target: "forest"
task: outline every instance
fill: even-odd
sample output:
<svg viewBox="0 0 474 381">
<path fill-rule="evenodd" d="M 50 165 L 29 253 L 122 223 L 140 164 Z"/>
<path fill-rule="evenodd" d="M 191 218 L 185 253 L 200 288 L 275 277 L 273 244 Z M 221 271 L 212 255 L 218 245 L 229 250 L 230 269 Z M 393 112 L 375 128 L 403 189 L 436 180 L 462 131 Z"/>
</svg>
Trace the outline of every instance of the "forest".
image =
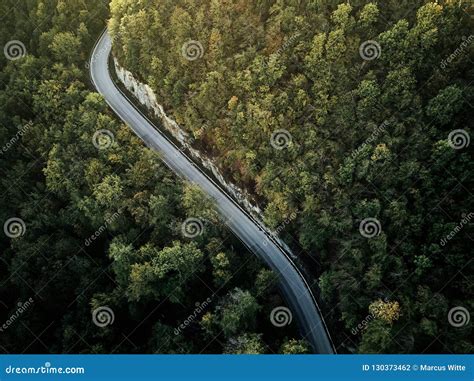
<svg viewBox="0 0 474 381">
<path fill-rule="evenodd" d="M 7 353 L 307 353 L 311 350 L 294 325 L 276 329 L 269 320 L 272 309 L 285 305 L 272 273 L 229 232 L 207 197 L 194 186 L 182 182 L 113 115 L 100 95 L 93 91 L 88 76 L 88 56 L 100 32 L 108 25 L 117 62 L 153 89 L 167 113 L 193 137 L 194 147 L 212 157 L 227 178 L 253 194 L 264 211 L 263 218 L 297 254 L 303 271 L 318 291 L 323 313 L 339 353 L 474 353 L 472 325 L 453 322 L 453 311 L 474 311 L 472 246 L 474 210 L 472 144 L 474 93 L 474 7 L 470 0 L 199 0 L 29 0 L 19 3 L 9 0 L 1 2 L 1 44 L 20 40 L 26 53 L 19 58 L 5 48 L 0 64 L 1 222 L 18 217 L 20 237 L 1 236 L 0 287 L 0 316 L 5 323 L 21 306 L 21 317 L 0 332 L 0 349 Z M 198 236 L 183 235 L 183 223 L 197 222 Z"/>
<path fill-rule="evenodd" d="M 4 353 L 307 353 L 311 349 L 301 337 L 295 324 L 276 328 L 269 318 L 273 310 L 284 306 L 273 274 L 229 232 L 205 195 L 197 188 L 178 179 L 161 161 L 157 154 L 147 148 L 110 111 L 101 96 L 92 91 L 87 66 L 89 54 L 96 39 L 107 23 L 108 2 L 86 1 L 39 0 L 19 3 L 11 1 L 1 3 L 2 20 L 0 34 L 2 41 L 22 41 L 2 57 L 0 80 L 0 118 L 2 219 L 0 275 L 0 350 Z"/>
</svg>

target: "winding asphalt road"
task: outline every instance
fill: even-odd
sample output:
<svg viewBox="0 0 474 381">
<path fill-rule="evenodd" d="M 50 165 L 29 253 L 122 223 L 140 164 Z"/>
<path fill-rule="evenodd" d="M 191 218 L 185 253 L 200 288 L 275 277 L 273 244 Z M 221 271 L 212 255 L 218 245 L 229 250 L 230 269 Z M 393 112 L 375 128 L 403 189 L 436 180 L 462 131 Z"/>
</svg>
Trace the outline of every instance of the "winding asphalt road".
<svg viewBox="0 0 474 381">
<path fill-rule="evenodd" d="M 159 152 L 166 165 L 182 178 L 199 185 L 207 194 L 215 200 L 219 211 L 226 219 L 229 227 L 233 232 L 251 251 L 267 263 L 279 276 L 280 285 L 286 301 L 298 320 L 301 329 L 304 336 L 311 344 L 316 353 L 327 354 L 335 353 L 335 349 L 315 298 L 303 276 L 282 246 L 262 229 L 260 223 L 253 218 L 220 188 L 220 186 L 199 169 L 180 149 L 165 136 L 143 115 L 115 85 L 109 73 L 108 60 L 111 50 L 111 39 L 105 31 L 96 44 L 90 60 L 90 72 L 92 81 L 95 87 L 115 113 L 151 148 Z"/>
</svg>

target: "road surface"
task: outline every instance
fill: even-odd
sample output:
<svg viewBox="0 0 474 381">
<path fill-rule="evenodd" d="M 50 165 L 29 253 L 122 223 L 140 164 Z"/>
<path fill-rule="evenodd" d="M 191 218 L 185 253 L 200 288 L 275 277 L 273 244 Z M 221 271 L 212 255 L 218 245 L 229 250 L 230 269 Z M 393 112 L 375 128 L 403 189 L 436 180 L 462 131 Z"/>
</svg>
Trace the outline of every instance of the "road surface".
<svg viewBox="0 0 474 381">
<path fill-rule="evenodd" d="M 328 354 L 335 353 L 335 349 L 316 301 L 306 281 L 295 265 L 286 251 L 262 229 L 258 222 L 245 211 L 232 199 L 210 178 L 197 167 L 187 156 L 155 127 L 129 100 L 115 85 L 109 73 L 108 60 L 111 49 L 111 39 L 105 31 L 96 44 L 90 59 L 90 72 L 92 81 L 95 87 L 115 113 L 151 148 L 159 152 L 166 165 L 181 177 L 200 186 L 209 196 L 215 200 L 218 210 L 225 218 L 229 227 L 238 238 L 256 255 L 268 264 L 279 276 L 280 286 L 288 305 L 298 321 L 303 335 L 312 346 L 315 353 Z"/>
</svg>

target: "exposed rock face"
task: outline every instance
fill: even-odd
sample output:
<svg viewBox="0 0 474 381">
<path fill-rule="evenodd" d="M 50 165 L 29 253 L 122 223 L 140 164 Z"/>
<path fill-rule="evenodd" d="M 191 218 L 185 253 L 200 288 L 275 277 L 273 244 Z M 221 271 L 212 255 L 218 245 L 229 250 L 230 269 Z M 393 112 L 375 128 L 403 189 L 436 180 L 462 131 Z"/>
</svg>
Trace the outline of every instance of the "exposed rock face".
<svg viewBox="0 0 474 381">
<path fill-rule="evenodd" d="M 205 157 L 202 153 L 191 147 L 189 134 L 184 131 L 176 122 L 167 116 L 162 106 L 157 101 L 156 95 L 148 85 L 141 83 L 134 77 L 132 73 L 121 67 L 116 58 L 114 58 L 114 62 L 116 73 L 119 79 L 128 90 L 136 97 L 138 101 L 154 114 L 162 123 L 163 127 L 179 142 L 181 146 L 187 150 L 193 158 L 205 168 L 210 171 L 224 189 L 231 195 L 251 214 L 258 219 L 262 219 L 262 212 L 260 208 L 249 201 L 250 195 L 245 191 L 235 185 L 225 180 L 220 170 L 209 158 Z"/>
</svg>

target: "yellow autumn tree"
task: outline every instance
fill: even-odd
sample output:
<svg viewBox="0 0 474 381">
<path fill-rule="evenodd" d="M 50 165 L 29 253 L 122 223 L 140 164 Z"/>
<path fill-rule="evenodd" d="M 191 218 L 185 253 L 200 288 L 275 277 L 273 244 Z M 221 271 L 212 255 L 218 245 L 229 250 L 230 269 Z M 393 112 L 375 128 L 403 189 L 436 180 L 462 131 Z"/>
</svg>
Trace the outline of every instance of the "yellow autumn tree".
<svg viewBox="0 0 474 381">
<path fill-rule="evenodd" d="M 393 322 L 398 320 L 400 316 L 400 306 L 398 301 L 384 301 L 380 299 L 370 304 L 369 308 L 369 312 L 374 316 L 390 324 L 393 324 Z"/>
</svg>

